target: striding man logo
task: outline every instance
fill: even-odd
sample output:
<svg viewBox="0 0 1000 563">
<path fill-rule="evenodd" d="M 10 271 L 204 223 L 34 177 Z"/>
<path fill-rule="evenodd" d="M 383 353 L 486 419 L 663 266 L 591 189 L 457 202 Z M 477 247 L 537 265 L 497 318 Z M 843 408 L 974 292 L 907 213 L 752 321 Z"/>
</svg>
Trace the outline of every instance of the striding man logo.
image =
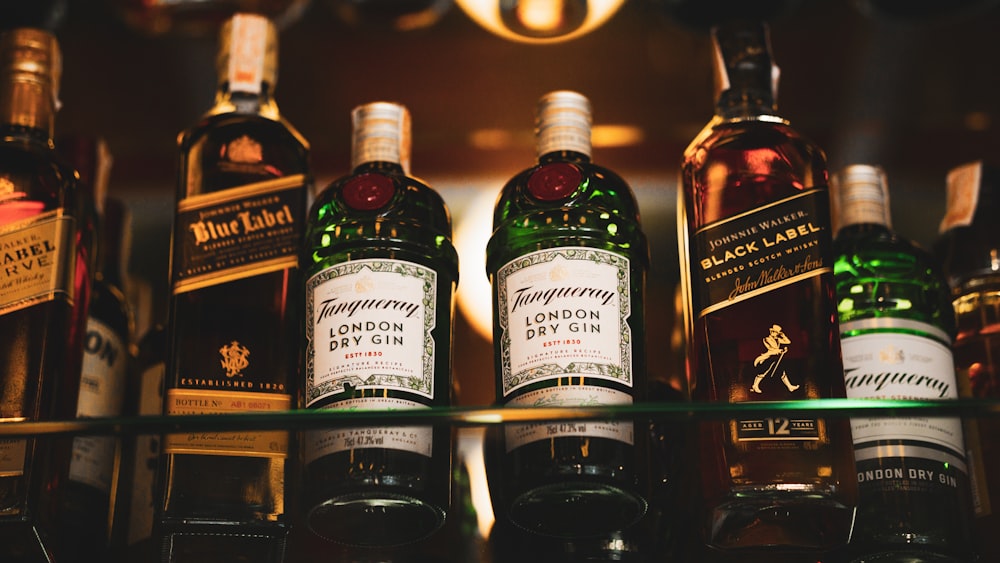
<svg viewBox="0 0 1000 563">
<path fill-rule="evenodd" d="M 778 373 L 781 361 L 786 353 L 791 342 L 780 325 L 774 324 L 769 330 L 768 336 L 761 339 L 766 350 L 754 359 L 754 364 L 759 370 L 749 391 L 760 394 L 762 391 L 759 386 L 764 379 L 774 377 Z M 791 383 L 785 370 L 781 369 L 780 379 L 790 393 L 801 387 Z"/>
<path fill-rule="evenodd" d="M 249 365 L 248 358 L 250 351 L 235 340 L 230 343 L 220 348 L 219 351 L 222 357 L 221 364 L 226 371 L 226 376 L 230 378 L 243 374 L 241 372 Z"/>
</svg>

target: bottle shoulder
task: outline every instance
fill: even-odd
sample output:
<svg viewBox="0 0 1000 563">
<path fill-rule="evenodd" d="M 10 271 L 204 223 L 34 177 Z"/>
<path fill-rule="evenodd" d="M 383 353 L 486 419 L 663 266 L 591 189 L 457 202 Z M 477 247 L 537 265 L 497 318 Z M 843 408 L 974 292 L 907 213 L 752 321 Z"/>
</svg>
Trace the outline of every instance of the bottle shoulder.
<svg viewBox="0 0 1000 563">
<path fill-rule="evenodd" d="M 371 170 L 358 173 L 354 173 L 335 179 L 319 192 L 310 209 L 310 221 L 316 226 L 327 226 L 331 224 L 348 224 L 373 220 L 397 220 L 401 222 L 420 222 L 436 232 L 451 237 L 451 216 L 449 208 L 441 195 L 421 179 L 401 173 L 382 170 Z M 387 179 L 392 184 L 391 193 L 385 204 L 375 209 L 366 210 L 352 208 L 348 201 L 350 196 L 347 192 L 352 189 L 362 189 L 351 185 L 375 176 Z"/>
<path fill-rule="evenodd" d="M 306 175 L 311 182 L 309 162 L 309 145 L 300 134 L 282 121 L 255 114 L 223 113 L 206 116 L 192 127 L 180 133 L 178 140 L 180 159 L 180 189 L 183 196 L 197 195 L 252 183 L 291 176 Z"/>
<path fill-rule="evenodd" d="M 20 218 L 25 218 L 36 213 L 62 208 L 78 218 L 82 216 L 84 209 L 76 173 L 60 159 L 54 150 L 28 141 L 8 138 L 0 141 L 0 167 L 5 181 L 11 183 L 3 190 L 6 194 L 0 202 L 0 206 L 4 211 L 0 216 L 0 224 Z"/>
<path fill-rule="evenodd" d="M 373 169 L 343 176 L 331 182 L 318 194 L 309 211 L 306 229 L 306 261 L 308 269 L 313 273 L 337 262 L 364 257 L 408 256 L 416 261 L 425 258 L 439 265 L 445 265 L 457 277 L 457 251 L 454 246 L 450 211 L 441 195 L 423 181 L 398 171 Z M 358 203 L 357 198 L 368 195 L 374 208 L 368 209 Z"/>
<path fill-rule="evenodd" d="M 840 318 L 842 322 L 865 318 L 884 317 L 905 318 L 925 322 L 942 329 L 950 335 L 954 334 L 954 316 L 948 284 L 936 260 L 931 253 L 914 242 L 886 229 L 866 229 L 862 228 L 840 233 L 834 242 L 834 270 Z"/>
<path fill-rule="evenodd" d="M 614 171 L 591 163 L 572 163 L 580 172 L 580 180 L 574 191 L 566 197 L 551 201 L 545 201 L 534 196 L 529 185 L 533 177 L 553 163 L 545 163 L 523 170 L 511 178 L 502 188 L 496 204 L 494 216 L 494 229 L 498 228 L 505 223 L 522 221 L 526 216 L 557 214 L 607 214 L 619 221 L 640 222 L 639 206 L 630 185 Z"/>
<path fill-rule="evenodd" d="M 689 221 L 698 227 L 813 189 L 826 191 L 828 185 L 829 175 L 825 154 L 822 149 L 783 121 L 737 120 L 728 121 L 717 118 L 710 122 L 684 152 L 681 165 L 681 178 Z"/>
<path fill-rule="evenodd" d="M 487 246 L 487 254 L 491 269 L 496 269 L 498 260 L 504 262 L 530 250 L 560 246 L 581 246 L 603 248 L 625 255 L 643 267 L 649 264 L 647 240 L 642 229 L 637 201 L 628 183 L 616 173 L 602 166 L 587 162 L 572 162 L 580 171 L 579 185 L 566 197 L 551 201 L 545 201 L 533 195 L 530 184 L 535 174 L 544 173 L 546 167 L 554 164 L 549 162 L 535 165 L 518 173 L 509 180 L 502 189 L 494 210 L 493 231 Z"/>
<path fill-rule="evenodd" d="M 268 135 L 288 141 L 293 141 L 288 145 L 298 148 L 304 152 L 308 152 L 310 147 L 308 142 L 305 138 L 295 127 L 282 117 L 274 118 L 257 113 L 225 112 L 221 113 L 208 113 L 188 128 L 180 132 L 178 136 L 178 144 L 181 149 L 189 148 L 198 143 L 205 142 L 205 138 L 228 137 L 239 134 L 249 134 Z"/>
</svg>

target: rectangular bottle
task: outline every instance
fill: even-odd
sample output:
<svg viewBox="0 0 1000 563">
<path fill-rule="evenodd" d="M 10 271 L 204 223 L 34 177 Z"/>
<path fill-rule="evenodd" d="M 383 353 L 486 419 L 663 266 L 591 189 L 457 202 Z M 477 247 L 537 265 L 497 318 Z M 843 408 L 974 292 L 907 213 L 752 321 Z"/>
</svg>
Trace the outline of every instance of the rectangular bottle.
<svg viewBox="0 0 1000 563">
<path fill-rule="evenodd" d="M 591 107 L 588 98 L 574 91 L 554 91 L 540 98 L 536 111 L 536 164 L 513 176 L 502 189 L 495 208 L 492 235 L 487 246 L 487 271 L 492 287 L 494 356 L 497 404 L 514 407 L 626 406 L 643 399 L 646 386 L 644 304 L 645 277 L 649 259 L 646 239 L 640 227 L 638 208 L 630 187 L 618 174 L 591 161 Z M 634 525 L 647 511 L 646 430 L 625 419 L 559 423 L 505 424 L 497 460 L 490 470 L 491 487 L 500 494 L 496 506 L 497 518 L 508 518 L 516 525 L 535 533 L 563 537 L 586 537 L 611 534 Z"/>
<path fill-rule="evenodd" d="M 164 413 L 217 415 L 255 411 L 290 410 L 298 372 L 300 321 L 296 293 L 299 283 L 298 259 L 310 176 L 307 141 L 283 119 L 273 98 L 277 68 L 277 32 L 273 23 L 259 15 L 236 14 L 221 27 L 216 103 L 199 122 L 179 135 L 179 170 L 177 202 L 171 245 L 168 349 Z M 164 561 L 185 561 L 215 554 L 228 560 L 275 561 L 282 557 L 287 529 L 285 484 L 289 440 L 288 431 L 169 434 L 164 437 L 161 473 L 163 496 L 158 522 Z"/>
<path fill-rule="evenodd" d="M 0 244 L 9 260 L 0 271 L 0 386 L 0 420 L 13 421 L 69 420 L 75 417 L 82 357 L 82 338 L 90 281 L 88 245 L 83 243 L 83 202 L 73 170 L 63 164 L 54 149 L 53 132 L 62 59 L 55 36 L 37 29 L 14 29 L 0 35 Z M 0 561 L 40 561 L 52 556 L 63 483 L 68 479 L 72 438 L 61 437 L 0 440 Z"/>
<path fill-rule="evenodd" d="M 1000 232 L 997 228 L 997 218 L 1000 213 L 1000 173 L 996 166 L 982 161 L 973 161 L 953 168 L 947 175 L 947 211 L 941 222 L 934 250 L 950 286 L 957 328 L 952 350 L 961 396 L 988 399 L 1000 398 L 1000 336 Z M 973 538 L 975 549 L 983 561 L 1000 560 L 1000 546 L 994 537 L 1000 526 L 1000 420 L 996 416 L 965 420 L 965 433 L 974 507 Z"/>
<path fill-rule="evenodd" d="M 878 167 L 857 164 L 846 167 L 831 180 L 835 236 L 835 273 L 845 382 L 849 399 L 955 399 L 959 394 L 951 348 L 955 325 L 950 289 L 934 257 L 891 229 L 888 186 L 884 172 Z M 951 562 L 971 561 L 971 499 L 961 418 L 883 418 L 851 418 L 859 491 L 858 512 L 850 549 L 853 561 L 892 560 Z"/>
<path fill-rule="evenodd" d="M 776 68 L 772 62 L 767 27 L 760 23 L 730 24 L 713 29 L 718 93 L 715 116 L 687 148 L 682 161 L 678 208 L 681 273 L 688 338 L 688 376 L 694 401 L 733 403 L 843 398 L 845 394 L 835 304 L 826 162 L 822 151 L 795 131 L 775 110 Z M 850 429 L 847 421 L 776 412 L 699 424 L 704 540 L 713 549 L 728 551 L 752 550 L 822 552 L 844 546 L 850 536 L 856 496 Z"/>
<path fill-rule="evenodd" d="M 409 173 L 410 115 L 403 105 L 376 101 L 353 109 L 352 172 L 328 185 L 318 195 L 309 212 L 302 266 L 305 280 L 305 355 L 303 408 L 339 410 L 400 410 L 450 406 L 452 389 L 452 338 L 459 258 L 453 245 L 450 215 L 441 195 Z M 449 425 L 356 427 L 307 431 L 302 439 L 305 473 L 302 483 L 305 523 L 314 534 L 341 544 L 368 547 L 404 545 L 427 537 L 443 526 L 450 503 L 452 443 Z"/>
<path fill-rule="evenodd" d="M 107 196 L 107 186 L 112 158 L 104 139 L 76 136 L 57 139 L 57 152 L 78 172 L 80 189 L 94 205 L 95 218 L 94 271 L 84 338 L 81 377 L 76 417 L 112 417 L 123 415 L 127 369 L 131 363 L 132 313 L 125 297 L 122 272 L 124 267 L 122 258 L 128 254 L 128 215 L 123 203 Z M 60 542 L 71 561 L 106 553 L 109 548 L 110 521 L 113 508 L 119 447 L 114 435 L 74 436 L 69 478 L 65 484 L 65 498 L 60 513 L 61 522 Z"/>
</svg>

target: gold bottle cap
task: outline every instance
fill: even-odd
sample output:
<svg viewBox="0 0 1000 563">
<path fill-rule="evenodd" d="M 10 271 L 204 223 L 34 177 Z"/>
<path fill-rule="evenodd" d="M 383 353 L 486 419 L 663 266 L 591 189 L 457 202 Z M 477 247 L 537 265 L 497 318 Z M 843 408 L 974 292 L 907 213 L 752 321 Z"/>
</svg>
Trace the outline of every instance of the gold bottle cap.
<svg viewBox="0 0 1000 563">
<path fill-rule="evenodd" d="M 891 228 L 888 186 L 885 173 L 879 166 L 857 164 L 848 166 L 831 178 L 834 233 L 849 225 L 866 223 L 883 225 Z"/>
<path fill-rule="evenodd" d="M 409 174 L 410 163 L 411 131 L 410 115 L 407 108 L 399 104 L 388 102 L 372 102 L 355 108 L 352 112 L 352 169 L 369 162 L 391 162 L 400 164 L 406 174 Z"/>
<path fill-rule="evenodd" d="M 278 35 L 276 26 L 266 17 L 255 14 L 236 13 L 221 28 L 217 64 L 217 70 L 220 83 L 228 83 L 229 92 L 261 93 L 262 83 L 268 83 L 273 91 L 277 79 Z"/>
<path fill-rule="evenodd" d="M 574 91 L 562 90 L 548 93 L 539 100 L 536 108 L 535 131 L 537 156 L 559 151 L 572 151 L 582 153 L 590 157 L 592 153 L 591 136 L 592 115 L 590 101 L 584 96 Z"/>
<path fill-rule="evenodd" d="M 55 36 L 43 30 L 31 28 L 21 28 L 8 31 L 0 35 L 0 81 L 5 85 L 0 94 L 0 119 L 12 124 L 51 130 L 53 117 L 59 106 L 58 93 L 62 67 L 61 52 Z"/>
</svg>

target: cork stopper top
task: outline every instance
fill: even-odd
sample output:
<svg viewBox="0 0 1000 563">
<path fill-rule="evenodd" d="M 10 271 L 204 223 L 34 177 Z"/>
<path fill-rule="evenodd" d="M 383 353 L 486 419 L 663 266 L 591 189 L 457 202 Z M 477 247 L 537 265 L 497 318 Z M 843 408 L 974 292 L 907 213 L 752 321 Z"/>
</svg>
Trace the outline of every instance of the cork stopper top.
<svg viewBox="0 0 1000 563">
<path fill-rule="evenodd" d="M 850 225 L 859 224 L 877 224 L 891 228 L 888 187 L 885 172 L 878 166 L 857 164 L 846 167 L 831 177 L 834 232 Z"/>
<path fill-rule="evenodd" d="M 369 162 L 389 162 L 399 164 L 405 173 L 409 175 L 410 163 L 411 133 L 410 113 L 405 106 L 390 102 L 373 102 L 356 107 L 352 112 L 352 169 Z"/>
<path fill-rule="evenodd" d="M 535 125 L 536 153 L 538 157 L 552 152 L 561 151 L 572 151 L 584 154 L 589 158 L 592 154 L 591 136 L 592 114 L 590 102 L 585 96 L 574 91 L 562 90 L 551 92 L 540 98 L 536 107 Z"/>
<path fill-rule="evenodd" d="M 266 17 L 254 14 L 237 13 L 225 22 L 220 32 L 219 49 L 217 60 L 217 71 L 220 84 L 227 83 L 229 92 L 260 93 L 263 82 L 269 84 L 272 90 L 277 82 L 278 34 L 276 26 Z"/>
</svg>

